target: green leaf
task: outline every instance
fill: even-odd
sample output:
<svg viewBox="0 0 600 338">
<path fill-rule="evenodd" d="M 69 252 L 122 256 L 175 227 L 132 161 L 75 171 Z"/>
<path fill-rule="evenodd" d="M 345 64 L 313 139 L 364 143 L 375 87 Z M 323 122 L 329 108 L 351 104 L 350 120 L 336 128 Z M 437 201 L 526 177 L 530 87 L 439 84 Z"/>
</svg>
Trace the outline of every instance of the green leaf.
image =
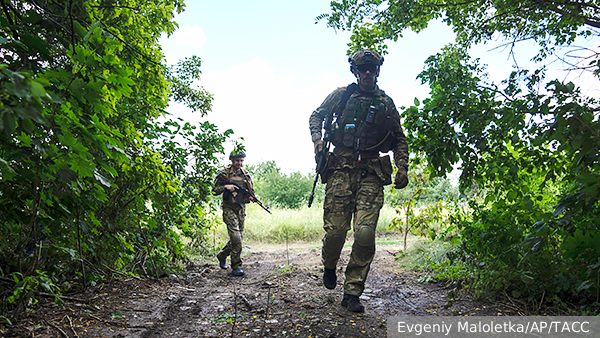
<svg viewBox="0 0 600 338">
<path fill-rule="evenodd" d="M 33 123 L 30 118 L 26 117 L 25 117 L 21 119 L 22 126 L 24 130 L 28 133 L 31 133 L 34 129 L 35 127 Z"/>
<path fill-rule="evenodd" d="M 580 174 L 576 177 L 577 181 L 587 185 L 588 184 L 592 184 L 599 183 L 600 181 L 600 176 L 598 175 L 587 173 L 584 173 Z"/>
<path fill-rule="evenodd" d="M 30 135 L 23 132 L 21 132 L 21 134 L 17 136 L 17 140 L 22 143 L 23 146 L 30 147 L 31 145 L 31 137 Z"/>
<path fill-rule="evenodd" d="M 42 97 L 46 95 L 46 92 L 43 85 L 36 81 L 32 81 L 31 84 L 31 94 L 34 96 L 38 97 Z"/>
<path fill-rule="evenodd" d="M 530 272 L 522 272 L 520 276 L 522 282 L 526 284 L 530 284 L 534 282 L 535 278 L 530 275 Z"/>
<path fill-rule="evenodd" d="M 87 30 L 77 19 L 73 24 L 75 32 L 80 38 L 84 38 L 85 37 L 87 33 Z"/>
<path fill-rule="evenodd" d="M 12 90 L 13 94 L 21 98 L 23 98 L 29 95 L 29 87 L 24 79 L 17 78 L 13 78 L 13 83 Z"/>
<path fill-rule="evenodd" d="M 15 117 L 11 111 L 5 111 L 3 117 L 3 122 L 4 122 L 3 126 L 3 130 L 7 132 L 9 134 L 13 134 L 16 128 L 16 122 Z"/>
</svg>

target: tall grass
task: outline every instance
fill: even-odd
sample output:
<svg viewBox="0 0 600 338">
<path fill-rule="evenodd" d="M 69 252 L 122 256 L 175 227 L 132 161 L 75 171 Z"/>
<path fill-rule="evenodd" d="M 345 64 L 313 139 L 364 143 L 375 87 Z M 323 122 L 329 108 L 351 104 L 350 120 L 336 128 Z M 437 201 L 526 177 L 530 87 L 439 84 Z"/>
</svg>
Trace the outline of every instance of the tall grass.
<svg viewBox="0 0 600 338">
<path fill-rule="evenodd" d="M 299 209 L 272 209 L 271 215 L 255 204 L 252 203 L 247 205 L 247 213 L 244 234 L 244 242 L 278 243 L 295 242 L 315 242 L 320 240 L 324 234 L 322 216 L 323 218 L 323 211 L 322 206 L 313 205 L 311 208 L 304 206 Z M 384 206 L 380 213 L 379 221 L 377 227 L 377 232 L 380 234 L 387 232 L 387 227 L 395 215 L 394 209 L 388 206 Z M 217 236 L 228 238 L 227 231 L 225 224 L 221 222 L 215 232 Z M 349 236 L 353 233 L 351 229 Z"/>
</svg>

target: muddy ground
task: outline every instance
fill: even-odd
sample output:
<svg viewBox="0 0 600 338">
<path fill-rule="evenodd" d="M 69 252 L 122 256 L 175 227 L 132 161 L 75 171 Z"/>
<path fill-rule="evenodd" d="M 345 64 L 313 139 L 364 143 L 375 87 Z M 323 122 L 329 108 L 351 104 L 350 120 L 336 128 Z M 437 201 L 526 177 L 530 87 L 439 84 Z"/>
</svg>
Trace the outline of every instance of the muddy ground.
<svg viewBox="0 0 600 338">
<path fill-rule="evenodd" d="M 447 296 L 456 294 L 455 285 L 440 283 L 420 283 L 418 274 L 401 270 L 394 258 L 400 247 L 379 245 L 362 299 L 367 311 L 361 314 L 349 312 L 339 305 L 342 296 L 343 268 L 348 260 L 350 248 L 344 248 L 338 271 L 338 286 L 334 291 L 323 288 L 321 279 L 320 248 L 318 244 L 296 244 L 288 246 L 245 247 L 243 256 L 245 277 L 230 276 L 231 270 L 219 269 L 216 258 L 205 262 L 196 262 L 188 267 L 186 274 L 172 275 L 159 280 L 130 278 L 108 281 L 79 293 L 68 295 L 62 308 L 43 298 L 32 313 L 26 314 L 11 326 L 0 329 L 0 337 L 138 337 L 142 338 L 161 337 L 387 337 L 386 318 L 395 315 L 519 315 L 509 308 L 475 300 L 466 294 L 451 299 Z"/>
</svg>

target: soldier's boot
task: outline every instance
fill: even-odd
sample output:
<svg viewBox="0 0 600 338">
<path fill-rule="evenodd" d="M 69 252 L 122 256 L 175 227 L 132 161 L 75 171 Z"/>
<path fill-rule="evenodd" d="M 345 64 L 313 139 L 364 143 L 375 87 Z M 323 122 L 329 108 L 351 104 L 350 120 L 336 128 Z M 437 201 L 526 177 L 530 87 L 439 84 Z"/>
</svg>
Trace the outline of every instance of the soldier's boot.
<svg viewBox="0 0 600 338">
<path fill-rule="evenodd" d="M 336 273 L 335 269 L 330 269 L 324 268 L 323 281 L 324 286 L 328 289 L 332 290 L 336 287 L 337 279 Z"/>
<path fill-rule="evenodd" d="M 244 274 L 243 270 L 240 268 L 236 268 L 232 270 L 232 275 L 235 276 L 243 276 Z"/>
<path fill-rule="evenodd" d="M 345 307 L 349 310 L 347 311 L 356 312 L 364 312 L 364 307 L 360 302 L 359 296 L 347 294 L 345 293 L 341 302 L 341 306 Z"/>
<path fill-rule="evenodd" d="M 219 267 L 222 269 L 227 269 L 228 267 L 226 263 L 226 258 L 222 258 L 218 255 L 216 256 L 219 262 Z"/>
</svg>

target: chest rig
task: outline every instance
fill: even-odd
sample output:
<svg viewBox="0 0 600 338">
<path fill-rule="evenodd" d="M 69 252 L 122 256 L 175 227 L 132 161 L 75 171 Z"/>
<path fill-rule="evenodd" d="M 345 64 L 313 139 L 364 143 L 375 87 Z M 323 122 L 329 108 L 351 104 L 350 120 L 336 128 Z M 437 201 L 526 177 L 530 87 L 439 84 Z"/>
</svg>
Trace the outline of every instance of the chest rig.
<svg viewBox="0 0 600 338">
<path fill-rule="evenodd" d="M 335 117 L 332 127 L 332 143 L 337 147 L 343 147 L 353 149 L 358 158 L 361 152 L 373 152 L 378 154 L 379 151 L 386 152 L 390 150 L 391 140 L 390 134 L 392 121 L 390 116 L 391 112 L 385 102 L 383 97 L 379 92 L 372 96 L 364 93 L 355 92 L 348 100 L 340 115 Z"/>
<path fill-rule="evenodd" d="M 247 177 L 247 173 L 244 169 L 240 169 L 236 172 L 231 172 L 229 167 L 226 174 L 231 181 L 236 183 L 253 193 L 255 192 Z M 237 196 L 239 193 L 237 190 L 232 192 L 225 190 L 224 195 L 224 200 L 230 203 L 235 203 Z M 250 201 L 247 196 L 244 196 L 243 203 L 249 203 Z"/>
<path fill-rule="evenodd" d="M 239 184 L 243 187 L 247 189 L 249 189 L 250 188 L 248 182 L 248 181 L 245 176 L 246 175 L 227 175 L 230 177 L 228 177 L 231 181 Z"/>
</svg>

